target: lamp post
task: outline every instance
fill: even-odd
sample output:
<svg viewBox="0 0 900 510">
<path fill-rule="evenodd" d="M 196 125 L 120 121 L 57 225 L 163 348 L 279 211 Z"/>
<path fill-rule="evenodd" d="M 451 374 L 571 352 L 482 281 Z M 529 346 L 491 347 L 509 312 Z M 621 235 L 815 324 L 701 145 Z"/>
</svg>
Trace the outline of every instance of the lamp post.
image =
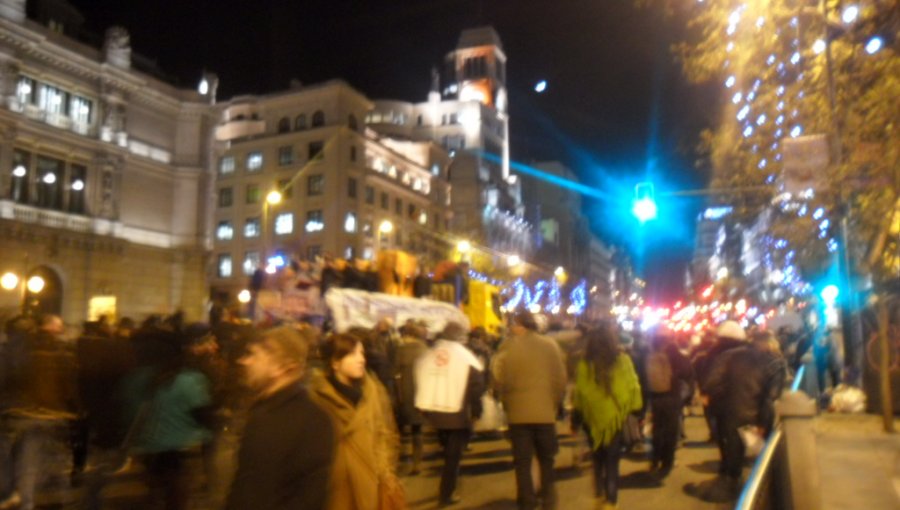
<svg viewBox="0 0 900 510">
<path fill-rule="evenodd" d="M 21 310 L 23 315 L 30 315 L 30 307 L 28 303 L 28 294 L 39 294 L 43 289 L 45 285 L 44 279 L 38 275 L 34 275 L 26 279 L 21 277 L 13 272 L 5 272 L 0 279 L 0 287 L 8 291 L 20 290 L 20 296 Z"/>
<path fill-rule="evenodd" d="M 271 230 L 274 230 L 274 225 L 270 230 L 269 226 L 269 217 L 270 208 L 281 203 L 283 197 L 281 192 L 277 190 L 272 190 L 266 195 L 263 210 L 263 222 L 262 226 L 263 232 L 263 248 L 261 251 L 261 262 L 267 273 L 270 272 L 268 265 L 270 241 Z"/>
<path fill-rule="evenodd" d="M 382 250 L 387 249 L 389 236 L 393 231 L 394 227 L 393 223 L 389 220 L 385 219 L 380 223 L 378 228 L 379 232 L 379 248 Z"/>
</svg>

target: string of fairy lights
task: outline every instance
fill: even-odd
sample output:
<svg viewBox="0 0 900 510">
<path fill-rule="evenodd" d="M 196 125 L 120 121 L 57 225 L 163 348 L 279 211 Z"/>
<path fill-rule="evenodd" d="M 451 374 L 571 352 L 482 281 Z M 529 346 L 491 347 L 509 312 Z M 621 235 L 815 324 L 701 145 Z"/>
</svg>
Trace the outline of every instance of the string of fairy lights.
<svg viewBox="0 0 900 510">
<path fill-rule="evenodd" d="M 725 54 L 723 61 L 724 88 L 730 99 L 730 107 L 741 135 L 740 144 L 758 170 L 765 173 L 762 179 L 766 184 L 777 185 L 781 198 L 776 212 L 783 215 L 810 216 L 818 226 L 817 241 L 824 242 L 829 252 L 835 252 L 839 246 L 833 235 L 834 223 L 827 208 L 814 202 L 816 193 L 811 189 L 794 196 L 784 193 L 783 183 L 777 183 L 777 171 L 783 163 L 783 141 L 804 136 L 805 130 L 801 113 L 807 93 L 810 69 L 814 62 L 827 48 L 828 19 L 820 19 L 818 23 L 801 23 L 798 13 L 804 12 L 803 0 L 758 0 L 735 2 L 724 26 Z M 797 295 L 809 292 L 812 286 L 802 280 L 796 268 L 797 251 L 786 239 L 767 234 L 762 237 L 765 244 L 762 261 L 771 281 Z M 846 26 L 857 21 L 861 13 L 860 7 L 854 4 L 845 6 L 840 14 L 840 21 Z M 863 48 L 871 56 L 883 47 L 883 40 L 877 35 L 869 38 Z M 740 60 L 748 55 L 764 59 L 764 65 L 759 66 Z M 816 38 L 809 49 L 804 47 L 803 42 Z M 813 31 L 819 31 L 822 37 L 814 38 Z M 704 0 L 698 0 L 703 9 Z"/>
</svg>

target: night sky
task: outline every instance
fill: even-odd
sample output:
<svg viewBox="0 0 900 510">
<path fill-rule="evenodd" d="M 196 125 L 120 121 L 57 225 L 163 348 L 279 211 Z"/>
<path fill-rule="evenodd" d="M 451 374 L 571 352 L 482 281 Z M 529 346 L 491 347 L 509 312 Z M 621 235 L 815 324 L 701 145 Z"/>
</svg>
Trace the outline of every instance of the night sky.
<svg viewBox="0 0 900 510">
<path fill-rule="evenodd" d="M 219 99 L 226 99 L 236 94 L 268 92 L 287 88 L 292 78 L 310 84 L 336 78 L 344 79 L 372 99 L 426 100 L 432 70 L 454 46 L 462 29 L 490 23 L 499 32 L 507 58 L 512 159 L 525 163 L 555 158 L 566 163 L 588 184 L 610 196 L 606 201 L 586 200 L 585 210 L 595 231 L 610 244 L 625 247 L 650 283 L 650 298 L 672 299 L 678 294 L 693 244 L 694 220 L 703 203 L 697 200 L 661 200 L 661 220 L 640 228 L 627 211 L 635 182 L 649 178 L 656 182 L 657 192 L 701 188 L 707 176 L 692 168 L 698 131 L 715 116 L 710 95 L 714 89 L 691 86 L 684 81 L 669 49 L 680 36 L 683 20 L 663 18 L 657 11 L 635 9 L 632 0 L 246 0 L 69 0 L 86 16 L 85 29 L 98 35 L 115 23 L 130 30 L 134 51 L 156 62 L 164 73 L 183 86 L 195 86 L 204 68 L 220 76 Z M 548 81 L 547 91 L 538 95 L 532 88 L 542 78 Z"/>
</svg>

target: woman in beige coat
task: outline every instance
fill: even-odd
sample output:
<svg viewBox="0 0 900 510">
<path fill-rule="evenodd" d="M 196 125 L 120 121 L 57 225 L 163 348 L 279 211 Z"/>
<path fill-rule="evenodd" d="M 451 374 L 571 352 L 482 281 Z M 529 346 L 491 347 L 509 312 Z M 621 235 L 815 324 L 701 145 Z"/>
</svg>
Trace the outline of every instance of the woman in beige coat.
<svg viewBox="0 0 900 510">
<path fill-rule="evenodd" d="M 399 487 L 400 483 L 394 472 L 398 448 L 398 438 L 387 393 L 381 384 L 366 372 L 362 343 L 357 337 L 346 334 L 334 334 L 323 345 L 324 373 L 315 374 L 311 380 L 312 394 L 317 403 L 335 419 L 338 443 L 330 486 L 328 510 L 375 510 L 379 507 L 380 491 L 388 487 Z"/>
</svg>

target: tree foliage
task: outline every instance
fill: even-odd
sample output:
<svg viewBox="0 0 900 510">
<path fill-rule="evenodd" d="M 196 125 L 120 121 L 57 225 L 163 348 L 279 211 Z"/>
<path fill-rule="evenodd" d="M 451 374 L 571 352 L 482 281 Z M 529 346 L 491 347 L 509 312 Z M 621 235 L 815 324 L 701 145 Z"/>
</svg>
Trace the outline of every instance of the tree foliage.
<svg viewBox="0 0 900 510">
<path fill-rule="evenodd" d="M 710 100 L 710 108 L 718 109 L 719 121 L 703 132 L 699 143 L 700 163 L 711 170 L 713 189 L 769 185 L 772 190 L 761 195 L 739 194 L 734 202 L 737 221 L 749 222 L 771 203 L 770 199 L 779 194 L 783 140 L 797 134 L 828 134 L 832 158 L 814 198 L 804 203 L 807 207 L 775 207 L 770 227 L 773 239 L 787 239 L 787 247 L 776 256 L 802 252 L 804 277 L 811 278 L 825 267 L 833 249 L 826 249 L 829 240 L 838 240 L 836 227 L 842 214 L 848 214 L 850 253 L 859 271 L 868 273 L 876 282 L 898 277 L 898 207 L 900 203 L 900 3 L 895 0 L 859 0 L 860 17 L 852 23 L 842 22 L 839 2 L 835 0 L 778 0 L 635 0 L 648 9 L 660 9 L 683 20 L 688 29 L 686 38 L 672 48 L 687 78 L 696 83 L 721 82 L 722 96 Z M 825 229 L 809 215 L 822 206 L 832 224 Z M 865 45 L 877 34 L 884 43 L 880 51 L 870 55 Z M 818 51 L 817 40 L 828 41 L 829 51 Z"/>
</svg>

